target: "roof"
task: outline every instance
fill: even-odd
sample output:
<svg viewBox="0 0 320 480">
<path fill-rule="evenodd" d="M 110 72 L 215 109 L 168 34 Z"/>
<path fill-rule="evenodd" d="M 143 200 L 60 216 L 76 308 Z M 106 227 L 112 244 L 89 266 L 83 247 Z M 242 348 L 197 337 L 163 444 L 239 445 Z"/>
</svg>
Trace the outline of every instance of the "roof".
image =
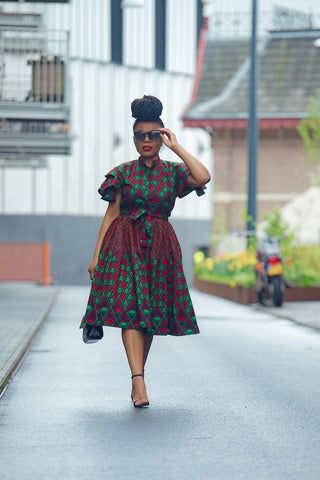
<svg viewBox="0 0 320 480">
<path fill-rule="evenodd" d="M 304 31 L 272 32 L 260 39 L 257 47 L 258 55 L 258 85 L 257 92 L 258 114 L 261 126 L 276 126 L 283 125 L 288 127 L 297 125 L 301 119 L 307 116 L 306 109 L 309 96 L 315 95 L 316 88 L 320 88 L 320 48 L 315 47 L 315 40 L 320 37 L 320 30 Z M 212 126 L 219 129 L 225 126 L 236 126 L 240 128 L 246 127 L 249 109 L 249 95 L 250 73 L 249 39 L 226 38 L 222 39 L 208 40 L 205 45 L 205 50 L 202 65 L 199 61 L 192 101 L 184 117 L 184 126 Z"/>
</svg>

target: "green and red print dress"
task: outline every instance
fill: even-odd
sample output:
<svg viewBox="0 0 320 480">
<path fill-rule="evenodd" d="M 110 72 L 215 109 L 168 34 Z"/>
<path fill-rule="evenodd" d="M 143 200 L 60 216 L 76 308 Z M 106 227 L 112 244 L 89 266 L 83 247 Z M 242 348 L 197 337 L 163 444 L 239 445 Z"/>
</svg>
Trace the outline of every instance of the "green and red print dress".
<svg viewBox="0 0 320 480">
<path fill-rule="evenodd" d="M 192 188 L 185 183 L 190 171 L 184 164 L 158 160 L 150 168 L 140 159 L 122 164 L 110 171 L 99 189 L 102 199 L 115 203 L 117 189 L 121 191 L 120 216 L 114 220 L 108 229 L 103 241 L 93 279 L 86 312 L 82 324 L 110 326 L 131 329 L 141 329 L 148 333 L 156 335 L 171 335 L 180 336 L 199 333 L 191 300 L 183 271 L 180 245 L 173 229 L 168 220 L 175 203 L 176 197 L 183 197 L 195 189 L 198 195 L 204 194 L 204 187 Z"/>
</svg>

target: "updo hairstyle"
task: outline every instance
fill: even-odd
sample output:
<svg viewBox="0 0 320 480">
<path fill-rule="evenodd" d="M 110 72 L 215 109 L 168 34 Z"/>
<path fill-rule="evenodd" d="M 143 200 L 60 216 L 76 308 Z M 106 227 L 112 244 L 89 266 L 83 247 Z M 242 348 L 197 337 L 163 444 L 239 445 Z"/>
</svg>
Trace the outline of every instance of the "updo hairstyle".
<svg viewBox="0 0 320 480">
<path fill-rule="evenodd" d="M 131 103 L 131 107 L 132 117 L 137 119 L 136 120 L 133 126 L 134 131 L 136 126 L 139 122 L 154 122 L 158 124 L 161 128 L 165 127 L 160 117 L 162 112 L 163 107 L 161 101 L 157 97 L 149 95 L 145 95 L 140 99 L 136 99 Z"/>
</svg>

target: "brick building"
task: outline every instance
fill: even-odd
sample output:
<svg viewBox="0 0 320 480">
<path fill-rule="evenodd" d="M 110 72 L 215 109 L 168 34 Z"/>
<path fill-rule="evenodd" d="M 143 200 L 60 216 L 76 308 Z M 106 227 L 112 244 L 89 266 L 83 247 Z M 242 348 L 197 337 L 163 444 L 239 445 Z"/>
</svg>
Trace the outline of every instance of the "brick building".
<svg viewBox="0 0 320 480">
<path fill-rule="evenodd" d="M 286 203 L 310 186 L 309 173 L 312 168 L 303 161 L 306 156 L 301 139 L 296 129 L 302 118 L 307 116 L 306 108 L 309 96 L 314 96 L 316 89 L 320 87 L 320 49 L 316 41 L 320 36 L 320 30 L 298 30 L 293 31 L 270 31 L 258 42 L 258 86 L 257 91 L 259 126 L 259 136 L 257 182 L 257 211 L 259 220 L 262 214 Z M 248 38 L 223 38 L 207 39 L 206 23 L 200 38 L 197 72 L 192 99 L 183 119 L 185 127 L 202 127 L 212 132 L 212 146 L 214 153 L 214 173 L 216 188 L 214 199 L 214 212 L 219 215 L 222 211 L 225 217 L 228 229 L 243 228 L 245 223 L 243 217 L 247 204 L 247 178 L 248 174 L 247 131 L 249 104 L 249 77 L 250 73 L 249 42 Z"/>
</svg>

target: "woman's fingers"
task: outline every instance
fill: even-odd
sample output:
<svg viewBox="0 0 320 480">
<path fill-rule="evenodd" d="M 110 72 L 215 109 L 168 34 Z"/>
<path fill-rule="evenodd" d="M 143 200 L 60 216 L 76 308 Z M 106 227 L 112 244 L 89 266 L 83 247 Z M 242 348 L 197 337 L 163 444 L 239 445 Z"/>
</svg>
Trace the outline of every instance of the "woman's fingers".
<svg viewBox="0 0 320 480">
<path fill-rule="evenodd" d="M 90 278 L 91 281 L 93 277 L 93 273 L 90 267 L 89 266 L 88 270 Z"/>
<path fill-rule="evenodd" d="M 93 279 L 95 267 L 97 266 L 97 261 L 94 260 L 90 265 L 88 269 L 88 270 L 90 277 L 91 281 Z"/>
<path fill-rule="evenodd" d="M 163 134 L 167 136 L 168 138 L 172 138 L 170 137 L 175 136 L 173 132 L 167 128 L 159 128 L 158 130 Z"/>
<path fill-rule="evenodd" d="M 157 129 L 161 132 L 161 137 L 163 141 L 168 147 L 171 147 L 178 142 L 177 141 L 175 134 L 172 131 L 167 128 L 161 128 Z"/>
</svg>

